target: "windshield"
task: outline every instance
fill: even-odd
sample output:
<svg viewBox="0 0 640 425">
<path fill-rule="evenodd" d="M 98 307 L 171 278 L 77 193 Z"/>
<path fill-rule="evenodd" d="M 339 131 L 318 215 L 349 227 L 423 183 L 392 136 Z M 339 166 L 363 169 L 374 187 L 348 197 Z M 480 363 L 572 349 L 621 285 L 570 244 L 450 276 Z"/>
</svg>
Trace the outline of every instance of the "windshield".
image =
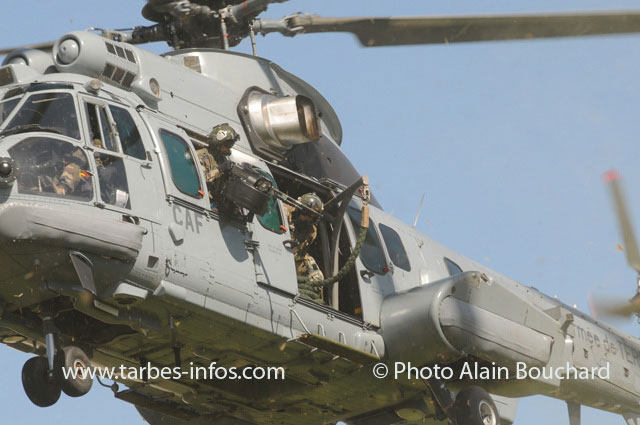
<svg viewBox="0 0 640 425">
<path fill-rule="evenodd" d="M 37 195 L 68 198 L 85 201 L 91 201 L 93 194 L 91 174 L 87 158 L 81 147 L 64 141 L 46 137 L 32 137 L 24 140 L 9 149 L 10 156 L 14 159 L 19 170 L 17 180 L 19 193 Z"/>
<path fill-rule="evenodd" d="M 70 93 L 49 93 L 33 93 L 23 104 L 3 132 L 34 131 L 47 131 L 62 134 L 76 139 L 80 139 L 80 135 L 77 116 L 73 99 Z M 5 103 L 13 102 L 15 100 L 9 100 Z M 14 106 L 8 105 L 12 110 Z"/>
<path fill-rule="evenodd" d="M 8 117 L 13 110 L 17 104 L 19 102 L 20 98 L 16 98 L 1 102 L 0 103 L 0 124 Z"/>
</svg>

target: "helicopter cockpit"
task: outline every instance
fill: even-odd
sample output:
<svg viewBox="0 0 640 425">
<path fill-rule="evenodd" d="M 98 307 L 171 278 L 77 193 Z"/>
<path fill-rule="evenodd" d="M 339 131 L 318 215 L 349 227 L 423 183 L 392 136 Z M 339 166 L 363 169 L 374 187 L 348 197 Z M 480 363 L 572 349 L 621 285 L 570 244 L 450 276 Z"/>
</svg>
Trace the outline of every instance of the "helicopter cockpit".
<svg viewBox="0 0 640 425">
<path fill-rule="evenodd" d="M 13 166 L 6 169 L 11 171 L 7 177 L 17 179 L 18 193 L 59 197 L 67 197 L 82 201 L 92 200 L 93 191 L 87 156 L 76 143 L 80 140 L 80 131 L 71 85 L 43 84 L 35 84 L 10 89 L 4 95 L 0 107 L 3 127 L 2 136 L 7 137 L 20 134 L 16 139 L 23 138 L 7 150 Z M 36 133 L 24 138 L 24 133 Z"/>
<path fill-rule="evenodd" d="M 59 197 L 67 197 L 82 201 L 88 201 L 92 199 L 93 192 L 87 157 L 82 149 L 68 142 L 45 137 L 29 137 L 11 147 L 8 151 L 20 172 L 17 178 L 18 193 Z"/>
<path fill-rule="evenodd" d="M 18 194 L 47 196 L 87 202 L 92 201 L 94 192 L 92 177 L 98 177 L 100 202 L 122 208 L 130 208 L 128 183 L 122 159 L 113 154 L 123 153 L 139 158 L 147 158 L 138 130 L 129 113 L 123 108 L 113 105 L 108 108 L 87 100 L 82 103 L 87 125 L 86 144 L 81 134 L 81 124 L 73 84 L 34 83 L 30 85 L 10 89 L 4 95 L 0 107 L 0 124 L 4 124 L 1 136 L 20 140 L 7 150 L 11 161 L 18 171 L 7 177 L 16 179 Z M 94 151 L 93 158 L 88 157 L 86 150 L 87 145 Z"/>
</svg>

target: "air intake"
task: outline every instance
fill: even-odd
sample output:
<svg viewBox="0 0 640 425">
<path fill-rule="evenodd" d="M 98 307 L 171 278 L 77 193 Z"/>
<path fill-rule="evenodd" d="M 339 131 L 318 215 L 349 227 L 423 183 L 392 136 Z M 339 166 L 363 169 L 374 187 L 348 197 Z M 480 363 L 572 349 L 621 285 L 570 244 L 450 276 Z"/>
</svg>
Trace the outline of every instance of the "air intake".
<svg viewBox="0 0 640 425">
<path fill-rule="evenodd" d="M 98 78 L 110 84 L 120 86 L 126 89 L 130 89 L 139 72 L 138 62 L 131 47 L 118 42 L 106 41 L 103 37 L 87 32 L 72 32 L 61 37 L 55 44 L 53 48 L 53 56 L 55 65 L 59 72 L 67 72 L 85 75 L 92 78 Z"/>
<path fill-rule="evenodd" d="M 40 74 L 55 72 L 54 62 L 51 55 L 42 51 L 35 49 L 19 49 L 13 51 L 7 55 L 2 64 L 3 65 L 25 65 L 31 68 Z"/>
</svg>

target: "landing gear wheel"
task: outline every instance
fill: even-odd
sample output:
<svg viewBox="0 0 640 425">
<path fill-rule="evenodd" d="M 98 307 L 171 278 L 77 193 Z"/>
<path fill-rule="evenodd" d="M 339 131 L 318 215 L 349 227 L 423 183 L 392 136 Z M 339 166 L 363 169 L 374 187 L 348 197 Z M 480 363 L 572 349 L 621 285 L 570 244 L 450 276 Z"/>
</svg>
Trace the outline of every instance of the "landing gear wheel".
<svg viewBox="0 0 640 425">
<path fill-rule="evenodd" d="M 46 358 L 42 357 L 34 357 L 26 361 L 22 369 L 22 381 L 25 392 L 29 399 L 36 405 L 40 407 L 48 407 L 56 403 L 60 397 L 61 393 L 61 386 L 57 383 L 55 379 L 50 379 L 48 375 L 48 362 Z"/>
<path fill-rule="evenodd" d="M 456 397 L 454 405 L 454 409 L 457 425 L 500 425 L 499 414 L 494 402 L 491 397 L 482 387 L 472 386 L 461 390 Z"/>
<path fill-rule="evenodd" d="M 83 376 L 84 371 L 89 371 L 90 363 L 86 354 L 82 349 L 74 346 L 68 346 L 63 349 L 63 352 L 60 352 L 56 355 L 61 357 L 60 362 L 60 367 L 57 374 L 57 379 L 60 383 L 63 392 L 71 397 L 79 397 L 88 393 L 92 386 L 93 382 L 92 378 L 87 374 Z M 62 372 L 62 367 L 69 371 L 74 370 L 77 377 L 69 376 L 65 378 Z"/>
</svg>

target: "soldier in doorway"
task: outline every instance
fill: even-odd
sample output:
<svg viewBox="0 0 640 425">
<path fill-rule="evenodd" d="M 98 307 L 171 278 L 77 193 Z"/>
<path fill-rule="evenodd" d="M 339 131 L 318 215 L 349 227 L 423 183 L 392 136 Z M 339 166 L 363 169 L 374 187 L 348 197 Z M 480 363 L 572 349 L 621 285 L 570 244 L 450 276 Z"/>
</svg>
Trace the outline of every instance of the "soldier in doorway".
<svg viewBox="0 0 640 425">
<path fill-rule="evenodd" d="M 317 235 L 317 216 L 304 209 L 300 209 L 287 205 L 286 210 L 292 238 L 296 242 L 293 249 L 296 266 L 297 275 L 308 278 L 310 281 L 299 283 L 299 293 L 303 297 L 319 303 L 325 303 L 324 299 L 323 288 L 319 281 L 323 280 L 324 276 L 313 257 L 307 252 L 315 240 Z M 314 193 L 307 193 L 298 199 L 302 204 L 319 213 L 323 212 L 323 201 Z"/>
<path fill-rule="evenodd" d="M 225 198 L 222 193 L 227 179 L 227 172 L 232 168 L 233 164 L 228 158 L 231 153 L 231 149 L 239 138 L 239 136 L 236 132 L 227 122 L 214 127 L 208 138 L 208 146 L 197 150 L 197 154 L 202 167 L 209 192 L 210 201 L 213 208 L 217 210 L 221 215 L 232 215 L 240 209 L 237 206 Z"/>
</svg>

